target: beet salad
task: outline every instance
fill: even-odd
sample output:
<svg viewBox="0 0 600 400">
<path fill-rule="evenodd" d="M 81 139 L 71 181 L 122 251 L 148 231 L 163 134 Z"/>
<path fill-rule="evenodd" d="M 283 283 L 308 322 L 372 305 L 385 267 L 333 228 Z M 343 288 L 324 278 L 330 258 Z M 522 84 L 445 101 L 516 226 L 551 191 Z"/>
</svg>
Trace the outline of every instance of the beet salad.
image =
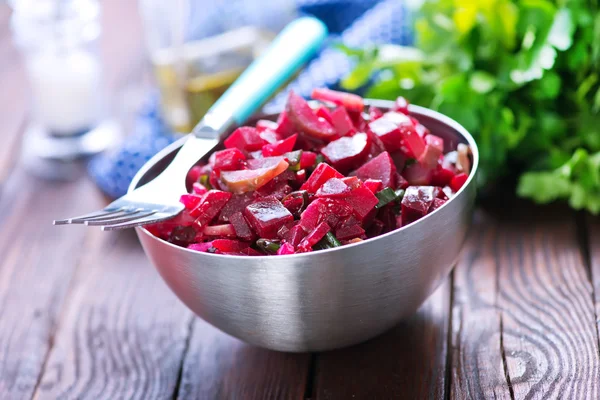
<svg viewBox="0 0 600 400">
<path fill-rule="evenodd" d="M 362 241 L 410 224 L 443 205 L 468 179 L 471 161 L 469 148 L 462 143 L 444 155 L 450 144 L 432 133 L 408 113 L 408 103 L 403 97 L 398 98 L 393 109 L 385 112 L 375 107 L 366 107 L 361 96 L 325 89 L 315 89 L 311 97 L 323 104 L 314 110 L 301 96 L 290 93 L 285 110 L 279 116 L 277 121 L 259 120 L 256 125 L 237 128 L 224 142 L 225 149 L 212 154 L 206 164 L 196 166 L 189 171 L 187 179 L 190 192 L 180 196 L 186 209 L 173 219 L 146 227 L 152 234 L 179 246 L 202 252 L 233 255 L 283 255 L 315 251 Z"/>
</svg>

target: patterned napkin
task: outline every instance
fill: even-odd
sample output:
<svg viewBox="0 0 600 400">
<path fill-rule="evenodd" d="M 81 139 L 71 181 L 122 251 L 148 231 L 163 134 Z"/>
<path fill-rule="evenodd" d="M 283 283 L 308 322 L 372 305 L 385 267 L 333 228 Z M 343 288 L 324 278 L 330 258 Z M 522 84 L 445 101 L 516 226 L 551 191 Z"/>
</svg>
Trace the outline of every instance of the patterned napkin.
<svg viewBox="0 0 600 400">
<path fill-rule="evenodd" d="M 354 47 L 372 43 L 410 44 L 412 39 L 408 12 L 402 0 L 296 0 L 298 14 L 309 14 L 319 18 L 327 25 L 331 35 L 329 41 L 340 41 L 349 46 Z M 124 195 L 133 177 L 145 162 L 177 138 L 160 117 L 158 93 L 152 93 L 137 115 L 133 131 L 116 151 L 98 156 L 91 161 L 88 169 L 91 176 L 100 188 L 109 196 L 115 198 Z M 333 48 L 325 46 L 318 56 L 314 58 L 292 83 L 273 99 L 267 107 L 283 106 L 288 91 L 292 90 L 306 97 L 310 95 L 312 88 L 325 86 L 334 87 L 341 78 L 350 71 L 352 65 L 346 56 Z M 258 0 L 232 0 L 227 2 L 229 10 L 234 9 L 243 10 L 244 6 L 254 11 L 246 13 L 218 13 L 218 7 L 224 2 L 216 2 L 215 10 L 204 15 L 227 15 L 227 20 L 221 24 L 211 23 L 197 23 L 191 26 L 189 32 L 196 38 L 213 35 L 230 26 L 253 24 L 273 29 L 281 28 L 276 26 L 269 26 L 269 21 L 274 21 L 273 16 L 286 11 L 280 4 L 271 8 L 270 4 L 279 2 L 261 3 L 260 7 L 247 7 Z M 238 7 L 231 7 L 234 2 Z"/>
</svg>

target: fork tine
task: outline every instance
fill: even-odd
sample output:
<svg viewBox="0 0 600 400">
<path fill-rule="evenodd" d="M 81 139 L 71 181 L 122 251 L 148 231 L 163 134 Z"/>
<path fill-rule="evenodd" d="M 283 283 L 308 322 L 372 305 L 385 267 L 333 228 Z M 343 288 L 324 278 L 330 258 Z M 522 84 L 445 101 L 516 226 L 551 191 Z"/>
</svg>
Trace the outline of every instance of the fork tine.
<svg viewBox="0 0 600 400">
<path fill-rule="evenodd" d="M 72 223 L 84 224 L 89 221 L 98 221 L 109 220 L 120 217 L 124 217 L 129 215 L 135 212 L 144 211 L 141 209 L 136 209 L 130 208 L 128 209 L 122 209 L 116 213 L 112 213 L 109 215 L 90 218 L 85 218 L 74 220 L 72 220 Z"/>
<path fill-rule="evenodd" d="M 81 220 L 92 218 L 106 217 L 106 216 L 114 214 L 122 211 L 122 207 L 117 209 L 109 210 L 105 209 L 98 211 L 71 218 L 59 220 L 54 220 L 53 223 L 55 225 L 62 225 L 66 224 L 77 223 Z"/>
<path fill-rule="evenodd" d="M 114 218 L 108 218 L 100 220 L 93 220 L 83 222 L 87 225 L 92 226 L 101 226 L 124 222 L 154 214 L 157 211 L 139 209 L 124 215 L 120 215 Z"/>
<path fill-rule="evenodd" d="M 101 226 L 102 231 L 118 230 L 136 227 L 136 226 L 148 224 L 165 220 L 169 219 L 173 217 L 173 215 L 157 214 L 146 216 L 147 217 L 133 219 L 133 220 L 121 223 Z"/>
</svg>

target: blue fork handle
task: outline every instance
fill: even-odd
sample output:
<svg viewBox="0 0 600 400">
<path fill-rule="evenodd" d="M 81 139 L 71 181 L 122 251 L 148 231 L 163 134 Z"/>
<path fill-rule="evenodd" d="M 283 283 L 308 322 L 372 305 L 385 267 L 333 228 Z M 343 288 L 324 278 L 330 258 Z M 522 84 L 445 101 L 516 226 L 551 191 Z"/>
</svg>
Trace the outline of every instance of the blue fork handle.
<svg viewBox="0 0 600 400">
<path fill-rule="evenodd" d="M 310 17 L 303 17 L 293 21 L 285 27 L 261 56 L 250 65 L 209 110 L 204 119 L 214 118 L 219 122 L 216 127 L 214 123 L 210 124 L 215 131 L 221 131 L 227 123 L 243 124 L 247 119 L 265 103 L 267 99 L 291 77 L 320 47 L 327 35 L 327 30 L 324 24 L 317 19 Z M 193 132 L 198 136 L 207 137 L 196 127 Z M 204 120 L 198 126 L 207 125 Z"/>
</svg>

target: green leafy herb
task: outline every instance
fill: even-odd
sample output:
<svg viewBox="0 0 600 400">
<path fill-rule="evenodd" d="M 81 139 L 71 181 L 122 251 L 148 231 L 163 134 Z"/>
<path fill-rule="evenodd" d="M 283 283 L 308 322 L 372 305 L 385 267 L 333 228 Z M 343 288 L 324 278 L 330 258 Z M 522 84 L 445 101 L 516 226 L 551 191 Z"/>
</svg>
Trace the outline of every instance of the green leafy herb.
<svg viewBox="0 0 600 400">
<path fill-rule="evenodd" d="M 279 249 L 281 245 L 278 241 L 275 241 L 267 239 L 261 238 L 256 241 L 256 246 L 260 249 L 269 254 L 276 254 Z"/>
<path fill-rule="evenodd" d="M 332 232 L 328 232 L 317 244 L 312 247 L 315 249 L 320 250 L 330 248 L 338 247 L 342 245 Z"/>
<path fill-rule="evenodd" d="M 397 196 L 395 191 L 388 187 L 384 189 L 383 189 L 375 194 L 375 195 L 379 200 L 378 204 L 374 206 L 377 210 L 378 209 L 393 201 L 397 200 Z"/>
<path fill-rule="evenodd" d="M 482 185 L 489 184 L 509 174 L 521 174 L 517 194 L 540 203 L 566 199 L 572 207 L 600 213 L 600 186 L 598 182 L 600 150 L 600 14 L 598 2 L 589 0 L 477 0 L 466 2 L 451 0 L 425 0 L 420 7 L 414 26 L 416 37 L 416 47 L 386 45 L 361 49 L 341 48 L 355 63 L 355 69 L 340 84 L 348 90 L 366 87 L 365 95 L 372 98 L 393 99 L 402 95 L 414 103 L 435 109 L 457 120 L 474 135 L 479 147 L 481 159 L 478 181 Z"/>
</svg>

